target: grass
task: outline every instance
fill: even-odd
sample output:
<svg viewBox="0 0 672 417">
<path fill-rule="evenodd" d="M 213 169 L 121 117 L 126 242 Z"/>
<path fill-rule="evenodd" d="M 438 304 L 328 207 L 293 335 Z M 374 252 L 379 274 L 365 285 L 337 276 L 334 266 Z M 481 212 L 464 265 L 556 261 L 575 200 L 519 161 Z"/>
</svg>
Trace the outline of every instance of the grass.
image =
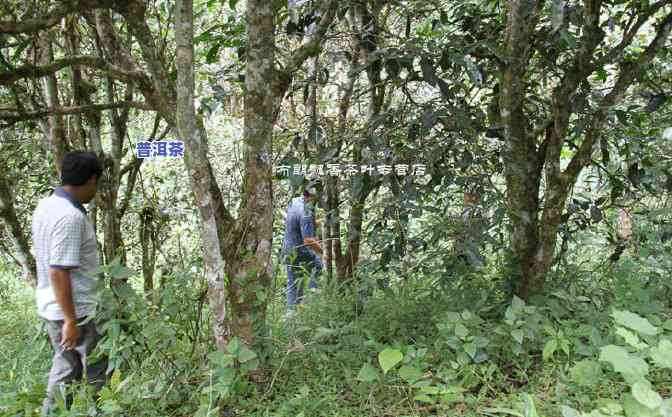
<svg viewBox="0 0 672 417">
<path fill-rule="evenodd" d="M 580 387 L 570 377 L 570 368 L 577 359 L 596 355 L 587 350 L 581 357 L 579 344 L 585 341 L 577 330 L 583 324 L 608 333 L 608 305 L 599 312 L 588 303 L 567 304 L 550 298 L 544 305 L 554 311 L 553 332 L 562 328 L 572 341 L 571 358 L 560 352 L 542 362 L 541 351 L 548 338 L 543 336 L 526 344 L 521 356 L 512 356 L 507 345 L 512 338 L 497 339 L 491 331 L 501 325 L 503 312 L 509 302 L 494 296 L 485 279 L 461 290 L 443 292 L 429 291 L 421 285 L 409 284 L 396 293 L 378 291 L 366 300 L 362 312 L 352 300 L 357 298 L 326 286 L 290 319 L 283 319 L 284 298 L 277 294 L 269 311 L 269 335 L 264 339 L 265 383 L 238 386 L 228 403 L 237 416 L 281 417 L 488 416 L 523 415 L 527 417 L 561 417 L 561 406 L 568 404 L 586 411 L 596 408 L 599 399 L 618 398 L 626 387 L 620 378 L 605 366 L 605 378 L 596 387 Z M 212 349 L 206 332 L 195 350 L 185 328 L 192 327 L 197 316 L 192 302 L 194 294 L 186 290 L 186 278 L 173 281 L 166 290 L 162 313 L 147 316 L 139 294 L 132 314 L 135 331 L 147 339 L 149 348 L 144 350 L 127 337 L 115 341 L 125 346 L 118 354 L 126 356 L 105 394 L 106 416 L 195 416 L 208 398 L 202 394 L 204 388 L 217 381 L 209 379 L 218 372 L 207 358 Z M 0 405 L 11 404 L 3 412 L 9 416 L 35 416 L 43 397 L 51 351 L 35 307 L 32 290 L 6 275 L 1 281 L 4 311 L 0 318 Z M 446 343 L 446 336 L 437 327 L 447 311 L 477 310 L 483 306 L 483 327 L 468 328 L 474 335 L 479 331 L 501 344 L 500 354 L 482 363 L 457 364 L 456 354 Z M 430 404 L 415 400 L 420 389 L 398 376 L 399 366 L 383 376 L 378 365 L 378 353 L 387 347 L 402 350 L 408 365 L 421 368 L 428 385 L 463 387 L 462 398 Z M 652 373 L 660 392 L 666 397 L 666 387 L 671 384 L 669 372 Z M 367 362 L 377 369 L 378 377 L 372 381 L 359 380 L 359 371 Z M 536 415 L 531 412 L 523 394 L 529 394 L 536 408 Z M 206 309 L 201 327 L 205 332 L 209 328 Z"/>
<path fill-rule="evenodd" d="M 42 322 L 37 315 L 33 292 L 29 287 L 12 276 L 5 275 L 0 280 L 0 284 L 3 288 L 2 299 L 3 311 L 0 315 L 0 388 L 0 407 L 10 401 L 15 401 L 17 396 L 33 403 L 39 403 L 44 396 L 46 387 L 46 378 L 50 366 L 51 348 Z"/>
</svg>

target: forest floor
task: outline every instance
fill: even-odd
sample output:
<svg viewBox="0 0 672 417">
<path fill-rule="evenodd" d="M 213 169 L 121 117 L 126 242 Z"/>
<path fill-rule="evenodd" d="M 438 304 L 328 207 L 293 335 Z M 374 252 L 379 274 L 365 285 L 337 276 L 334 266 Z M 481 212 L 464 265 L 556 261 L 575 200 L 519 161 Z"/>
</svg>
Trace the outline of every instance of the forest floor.
<svg viewBox="0 0 672 417">
<path fill-rule="evenodd" d="M 195 317 L 186 302 L 163 306 L 172 316 L 156 316 L 139 324 L 151 349 L 141 352 L 120 335 L 107 348 L 116 342 L 119 365 L 101 398 L 102 415 L 119 416 L 358 416 L 489 416 L 560 417 L 589 416 L 669 416 L 670 400 L 672 350 L 667 350 L 672 330 L 669 307 L 654 300 L 651 294 L 616 288 L 617 298 L 577 292 L 572 289 L 558 290 L 533 305 L 490 296 L 486 287 L 463 288 L 448 295 L 436 288 L 407 285 L 397 291 L 377 292 L 367 299 L 361 312 L 336 291 L 325 289 L 290 319 L 283 318 L 284 305 L 279 298 L 270 312 L 268 339 L 262 352 L 249 355 L 243 350 L 229 352 L 243 367 L 231 366 L 226 354 L 217 356 L 204 336 L 195 348 L 184 329 Z M 36 313 L 31 289 L 18 284 L 8 288 L 6 283 L 2 292 L 3 312 L 0 316 L 0 416 L 36 416 L 43 397 L 51 353 L 46 334 Z M 244 374 L 245 364 L 255 364 L 260 357 L 267 366 L 256 373 L 263 376 L 260 384 L 250 383 Z M 616 361 L 603 351 L 606 345 L 623 349 L 621 372 L 614 372 Z M 60 416 L 88 415 L 82 402 Z M 640 372 L 647 391 L 635 388 L 632 372 Z M 638 314 L 625 312 L 625 303 Z M 639 408 L 647 401 L 653 408 Z"/>
</svg>

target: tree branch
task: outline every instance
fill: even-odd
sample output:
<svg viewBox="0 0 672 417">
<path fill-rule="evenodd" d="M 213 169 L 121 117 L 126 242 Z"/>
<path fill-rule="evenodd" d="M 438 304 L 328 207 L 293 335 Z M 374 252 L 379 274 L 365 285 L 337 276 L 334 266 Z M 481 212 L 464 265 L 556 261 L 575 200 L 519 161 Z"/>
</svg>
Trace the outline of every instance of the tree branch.
<svg viewBox="0 0 672 417">
<path fill-rule="evenodd" d="M 600 103 L 597 111 L 593 116 L 585 137 L 583 142 L 571 160 L 563 174 L 566 182 L 573 183 L 581 171 L 590 161 L 594 143 L 600 135 L 600 131 L 612 106 L 621 98 L 627 89 L 632 83 L 642 68 L 647 65 L 652 61 L 656 54 L 664 45 L 672 29 L 672 13 L 669 13 L 661 23 L 657 30 L 655 37 L 647 47 L 634 62 L 629 61 L 620 64 L 620 69 L 618 78 L 612 90 L 604 97 Z"/>
<path fill-rule="evenodd" d="M 530 57 L 532 53 L 530 40 L 536 28 L 544 1 L 515 0 L 510 2 L 505 38 L 506 62 L 503 69 L 502 84 L 500 94 L 500 103 L 501 119 L 504 126 L 505 139 L 508 143 L 506 155 L 507 159 L 519 159 L 527 155 L 528 160 L 524 162 L 527 180 L 531 180 L 537 168 L 538 160 L 536 145 L 536 137 L 531 135 L 529 123 L 524 107 L 525 101 L 526 86 L 525 75 L 527 71 Z M 507 171 L 505 175 L 512 178 L 516 175 Z M 511 167 L 516 164 L 504 164 Z"/>
<path fill-rule="evenodd" d="M 21 113 L 19 108 L 0 108 L 0 120 L 8 121 L 6 126 L 22 121 L 36 119 L 52 115 L 64 115 L 79 114 L 91 111 L 95 112 L 112 109 L 121 108 L 135 108 L 144 110 L 155 111 L 154 108 L 146 103 L 133 101 L 121 101 L 111 103 L 74 106 L 62 106 L 29 113 Z M 4 114 L 1 112 L 15 112 L 20 114 L 13 115 Z"/>
<path fill-rule="evenodd" d="M 170 81 L 164 64 L 157 50 L 156 45 L 155 38 L 146 20 L 146 4 L 142 1 L 134 0 L 128 2 L 127 9 L 121 12 L 127 22 L 129 30 L 139 45 L 142 55 L 151 77 L 151 84 L 154 90 L 156 105 L 162 116 L 167 123 L 176 128 L 176 99 L 177 95 L 175 84 Z"/>
<path fill-rule="evenodd" d="M 545 165 L 547 188 L 551 188 L 560 193 L 550 193 L 554 198 L 563 199 L 568 185 L 563 182 L 564 178 L 561 174 L 560 157 L 572 111 L 571 102 L 572 98 L 579 86 L 596 68 L 595 62 L 591 62 L 595 50 L 606 34 L 600 27 L 600 16 L 602 4 L 602 0 L 584 0 L 585 15 L 580 48 L 571 65 L 565 73 L 558 87 L 552 93 L 552 111 L 553 117 L 552 128 L 547 131 L 543 154 L 539 151 L 540 165 Z"/>
<path fill-rule="evenodd" d="M 78 55 L 55 60 L 51 64 L 39 65 L 27 65 L 20 67 L 13 71 L 0 72 L 0 85 L 8 85 L 18 80 L 28 78 L 40 78 L 57 72 L 65 68 L 73 66 L 85 66 L 98 69 L 105 73 L 111 77 L 125 82 L 140 81 L 146 81 L 148 77 L 141 71 L 127 71 L 112 64 L 99 57 L 84 55 Z"/>
<path fill-rule="evenodd" d="M 621 41 L 618 45 L 605 54 L 602 58 L 600 58 L 596 64 L 597 68 L 611 62 L 614 58 L 623 53 L 628 46 L 629 46 L 641 27 L 647 22 L 649 18 L 657 12 L 664 6 L 672 4 L 672 0 L 662 0 L 650 6 L 645 12 L 638 14 L 638 18 L 632 27 L 628 28 Z"/>
<path fill-rule="evenodd" d="M 291 75 L 302 66 L 305 61 L 310 57 L 316 56 L 320 50 L 324 36 L 334 20 L 338 6 L 338 0 L 327 0 L 329 1 L 323 2 L 319 12 L 321 17 L 315 31 L 305 43 L 292 53 L 288 61 L 283 68 L 278 70 L 275 82 L 273 88 L 276 97 L 282 98 L 287 90 L 291 79 Z"/>
<path fill-rule="evenodd" d="M 27 19 L 20 22 L 0 21 L 0 34 L 11 34 L 32 33 L 52 27 L 58 24 L 67 15 L 78 11 L 105 8 L 110 8 L 119 7 L 114 0 L 61 0 L 59 5 L 46 15 L 31 19 Z"/>
<path fill-rule="evenodd" d="M 133 159 L 127 165 L 120 169 L 119 176 L 120 180 L 125 175 L 129 173 L 126 185 L 126 189 L 118 211 L 118 217 L 120 220 L 128 209 L 139 171 L 145 159 L 139 159 L 133 155 Z M 156 135 L 161 117 L 157 112 L 153 131 L 148 140 L 149 141 L 162 141 L 167 135 L 171 129 L 169 125 L 167 125 L 163 132 L 156 138 Z"/>
</svg>

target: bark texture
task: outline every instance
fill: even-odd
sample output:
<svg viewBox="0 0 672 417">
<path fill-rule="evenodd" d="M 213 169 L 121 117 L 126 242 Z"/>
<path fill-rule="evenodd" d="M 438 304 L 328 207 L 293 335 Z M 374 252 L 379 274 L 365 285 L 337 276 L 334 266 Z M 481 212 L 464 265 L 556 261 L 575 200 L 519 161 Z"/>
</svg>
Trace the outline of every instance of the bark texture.
<svg viewBox="0 0 672 417">
<path fill-rule="evenodd" d="M 385 95 L 385 85 L 381 80 L 382 63 L 373 55 L 380 48 L 381 34 L 378 18 L 385 3 L 378 0 L 356 2 L 351 13 L 350 20 L 353 31 L 353 44 L 356 51 L 352 64 L 362 61 L 366 67 L 368 105 L 365 135 L 372 136 L 376 128 L 374 121 L 382 112 Z M 358 190 L 353 193 L 347 226 L 348 230 L 346 247 L 344 252 L 340 234 L 340 214 L 338 208 L 339 193 L 336 179 L 328 179 L 328 206 L 331 212 L 332 232 L 330 238 L 334 243 L 331 248 L 339 282 L 354 282 L 356 269 L 360 255 L 365 202 L 375 186 L 370 175 L 362 175 L 352 180 L 361 180 L 361 184 L 351 184 L 352 190 Z M 339 130 L 344 133 L 353 89 L 356 78 L 347 81 L 342 97 L 339 118 Z M 364 144 L 357 140 L 353 145 L 353 163 L 359 166 L 365 162 L 362 157 Z"/>
<path fill-rule="evenodd" d="M 4 223 L 8 232 L 10 240 L 13 245 L 13 257 L 22 270 L 24 280 L 34 288 L 37 284 L 37 276 L 35 260 L 30 250 L 29 237 L 24 233 L 16 213 L 11 183 L 5 176 L 6 169 L 0 172 L 0 218 Z"/>
<path fill-rule="evenodd" d="M 176 19 L 176 38 L 177 46 L 176 65 L 178 74 L 177 81 L 177 110 L 176 114 L 177 128 L 185 143 L 185 163 L 188 169 L 190 182 L 196 203 L 199 209 L 201 220 L 201 237 L 204 248 L 204 266 L 209 288 L 208 292 L 214 333 L 216 344 L 223 349 L 228 341 L 224 269 L 214 202 L 210 194 L 211 190 L 216 187 L 207 158 L 207 144 L 202 121 L 196 118 L 194 100 L 195 83 L 194 78 L 193 15 L 193 0 L 181 0 L 176 3 L 177 10 Z M 146 56 L 155 57 L 155 53 L 148 50 L 148 44 L 142 51 Z M 159 63 L 154 62 L 154 70 L 163 73 Z M 160 84 L 165 83 L 165 79 L 157 82 Z M 165 103 L 167 99 L 163 98 L 161 102 Z"/>
<path fill-rule="evenodd" d="M 649 63 L 668 38 L 672 21 L 672 14 L 665 17 L 657 27 L 654 39 L 634 60 L 618 62 L 618 70 L 613 88 L 602 98 L 589 118 L 589 122 L 581 143 L 565 169 L 561 170 L 561 153 L 567 139 L 571 116 L 575 112 L 571 105 L 581 83 L 596 70 L 617 57 L 618 51 L 629 46 L 637 31 L 666 1 L 659 2 L 642 11 L 630 29 L 626 30 L 618 47 L 596 58 L 595 52 L 605 35 L 600 26 L 602 0 L 584 0 L 584 15 L 579 49 L 565 71 L 561 81 L 551 94 L 551 117 L 541 129 L 534 130 L 525 111 L 527 92 L 526 77 L 531 70 L 530 57 L 534 50 L 534 37 L 543 1 L 523 0 L 510 0 L 505 37 L 506 52 L 508 59 L 503 68 L 499 106 L 504 127 L 505 145 L 503 151 L 507 192 L 507 209 L 511 224 L 511 247 L 513 258 L 513 278 L 517 295 L 525 299 L 542 292 L 547 275 L 555 259 L 557 233 L 568 196 L 580 173 L 591 162 L 593 150 L 598 141 L 609 111 L 623 96 L 641 69 Z M 543 207 L 540 203 L 542 196 L 541 183 L 544 178 Z"/>
<path fill-rule="evenodd" d="M 107 160 L 105 188 L 96 206 L 103 209 L 106 240 L 105 252 L 107 257 L 117 254 L 123 246 L 118 230 L 120 218 L 128 209 L 129 199 L 141 162 L 135 160 L 126 167 L 119 167 L 119 161 L 130 107 L 152 108 L 185 143 L 185 164 L 200 216 L 205 269 L 214 335 L 218 347 L 225 348 L 231 335 L 241 336 L 249 345 L 255 340 L 256 324 L 263 325 L 266 309 L 266 293 L 270 280 L 270 253 L 272 234 L 271 153 L 273 122 L 291 82 L 292 75 L 309 58 L 319 53 L 321 43 L 336 15 L 338 1 L 330 0 L 320 3 L 320 19 L 313 34 L 277 68 L 275 60 L 275 6 L 270 2 L 256 0 L 247 2 L 248 50 L 245 107 L 245 175 L 238 218 L 234 219 L 227 209 L 207 155 L 207 134 L 201 117 L 195 113 L 194 24 L 193 0 L 177 1 L 175 25 L 177 83 L 169 74 L 169 65 L 148 23 L 147 3 L 139 0 L 116 2 L 104 0 L 65 0 L 46 15 L 24 22 L 0 21 L 0 33 L 33 33 L 56 26 L 66 17 L 80 13 L 95 32 L 99 56 L 80 55 L 75 38 L 69 41 L 71 48 L 69 56 L 46 60 L 0 73 L 0 85 L 14 86 L 21 79 L 55 79 L 57 72 L 68 70 L 73 76 L 74 106 L 63 106 L 54 101 L 41 114 L 21 115 L 25 118 L 49 116 L 50 120 L 65 114 L 82 114 L 89 125 L 88 140 L 92 147 Z M 83 66 L 105 76 L 108 104 L 93 104 L 85 87 Z M 129 46 L 122 41 L 109 10 L 121 15 L 142 59 L 139 64 Z M 101 140 L 101 110 L 110 110 L 112 148 L 108 155 L 104 155 Z M 119 186 L 123 175 L 129 175 L 126 192 L 119 203 Z M 74 130 L 80 137 L 84 129 L 81 119 Z M 144 102 L 134 102 L 133 91 L 144 96 Z M 126 84 L 125 90 L 121 90 L 118 82 Z"/>
<path fill-rule="evenodd" d="M 244 160 L 245 174 L 236 232 L 237 247 L 231 247 L 227 253 L 227 273 L 229 280 L 232 331 L 251 344 L 258 329 L 254 329 L 256 325 L 262 325 L 265 321 L 267 290 L 270 284 L 271 271 L 272 213 L 271 160 L 274 110 L 274 96 L 268 93 L 268 86 L 272 84 L 275 74 L 275 11 L 272 3 L 264 0 L 248 0 L 246 12 L 248 43 L 246 60 L 247 64 L 245 83 L 246 91 L 244 107 Z"/>
</svg>

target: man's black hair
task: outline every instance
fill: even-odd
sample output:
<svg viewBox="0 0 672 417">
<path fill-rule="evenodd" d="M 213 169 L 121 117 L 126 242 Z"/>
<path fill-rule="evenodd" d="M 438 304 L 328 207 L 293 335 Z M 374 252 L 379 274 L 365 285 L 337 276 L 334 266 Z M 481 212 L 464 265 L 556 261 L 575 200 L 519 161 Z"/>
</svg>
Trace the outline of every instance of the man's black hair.
<svg viewBox="0 0 672 417">
<path fill-rule="evenodd" d="M 103 170 L 100 161 L 94 152 L 80 151 L 74 151 L 66 154 L 62 160 L 61 169 L 61 179 L 62 185 L 67 185 L 80 186 L 84 184 L 95 175 L 99 180 Z"/>
</svg>

